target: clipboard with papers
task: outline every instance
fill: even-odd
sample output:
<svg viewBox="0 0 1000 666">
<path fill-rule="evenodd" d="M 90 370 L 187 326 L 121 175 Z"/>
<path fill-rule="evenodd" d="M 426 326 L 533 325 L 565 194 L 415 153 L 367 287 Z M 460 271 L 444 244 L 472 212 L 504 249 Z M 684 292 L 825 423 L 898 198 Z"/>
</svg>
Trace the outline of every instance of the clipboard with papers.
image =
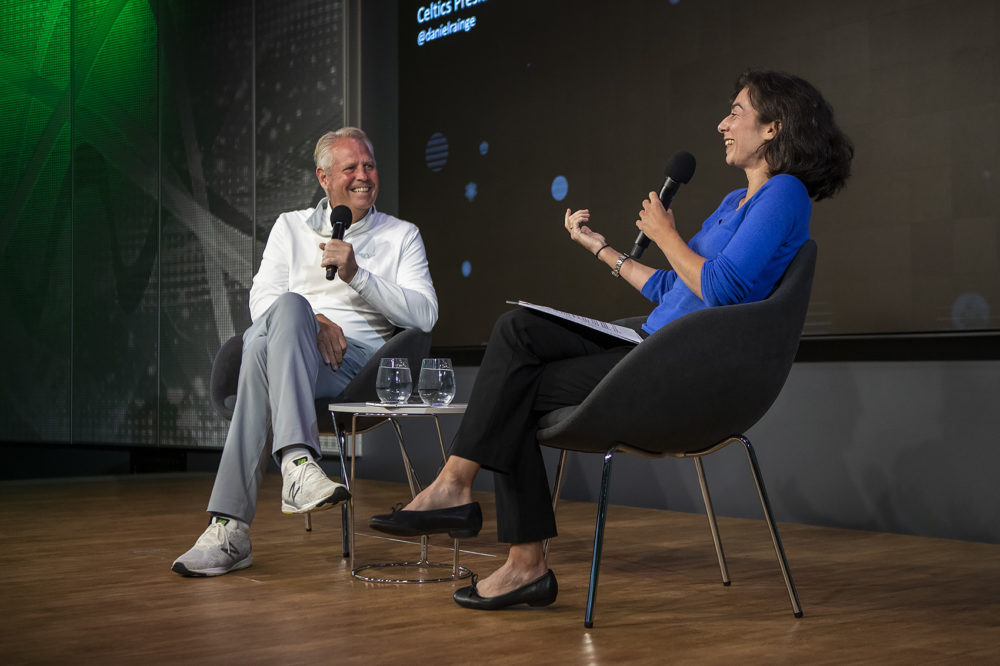
<svg viewBox="0 0 1000 666">
<path fill-rule="evenodd" d="M 569 313 L 545 306 L 535 304 L 519 300 L 517 301 L 505 301 L 509 304 L 517 305 L 549 314 L 587 327 L 635 344 L 642 342 L 642 338 L 635 330 L 618 325 Z"/>
</svg>

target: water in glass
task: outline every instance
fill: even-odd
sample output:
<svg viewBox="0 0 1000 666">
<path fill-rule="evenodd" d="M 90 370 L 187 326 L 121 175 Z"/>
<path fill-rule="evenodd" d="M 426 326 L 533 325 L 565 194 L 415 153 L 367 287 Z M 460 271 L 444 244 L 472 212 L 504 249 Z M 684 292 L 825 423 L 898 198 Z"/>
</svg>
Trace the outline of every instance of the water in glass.
<svg viewBox="0 0 1000 666">
<path fill-rule="evenodd" d="M 386 358 L 381 360 L 376 380 L 376 393 L 380 401 L 387 404 L 398 404 L 405 403 L 411 395 L 413 386 L 412 378 L 407 359 L 401 358 Z"/>
<path fill-rule="evenodd" d="M 423 359 L 418 382 L 418 393 L 422 403 L 433 406 L 442 406 L 450 404 L 456 395 L 456 390 L 454 373 L 450 359 Z"/>
</svg>

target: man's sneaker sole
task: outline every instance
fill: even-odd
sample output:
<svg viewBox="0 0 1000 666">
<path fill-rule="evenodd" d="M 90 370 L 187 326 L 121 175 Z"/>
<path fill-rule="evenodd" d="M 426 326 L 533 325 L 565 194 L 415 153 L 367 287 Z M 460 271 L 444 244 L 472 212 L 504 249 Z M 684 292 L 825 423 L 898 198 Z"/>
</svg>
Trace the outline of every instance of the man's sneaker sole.
<svg viewBox="0 0 1000 666">
<path fill-rule="evenodd" d="M 200 570 L 190 570 L 181 561 L 175 561 L 170 570 L 185 577 L 209 577 L 223 575 L 227 573 L 249 567 L 253 562 L 252 554 L 246 558 L 228 567 L 216 567 Z"/>
<path fill-rule="evenodd" d="M 303 514 L 328 509 L 342 502 L 349 500 L 351 495 L 346 486 L 338 485 L 333 493 L 329 496 L 315 501 L 301 507 L 296 507 L 282 500 L 282 512 L 285 514 Z"/>
</svg>

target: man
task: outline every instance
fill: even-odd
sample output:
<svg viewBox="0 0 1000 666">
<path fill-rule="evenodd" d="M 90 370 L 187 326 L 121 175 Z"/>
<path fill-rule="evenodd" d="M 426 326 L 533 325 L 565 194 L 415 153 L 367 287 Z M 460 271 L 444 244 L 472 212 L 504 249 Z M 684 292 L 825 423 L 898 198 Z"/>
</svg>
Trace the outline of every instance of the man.
<svg viewBox="0 0 1000 666">
<path fill-rule="evenodd" d="M 297 514 L 326 509 L 350 498 L 346 487 L 327 478 L 315 460 L 320 457 L 314 398 L 338 396 L 370 357 L 399 327 L 430 331 L 437 320 L 438 306 L 420 233 L 414 225 L 375 210 L 379 177 L 370 140 L 359 128 L 347 127 L 320 137 L 315 150 L 316 176 L 327 196 L 314 208 L 281 214 L 271 230 L 249 297 L 252 324 L 243 335 L 244 345 L 235 409 L 208 508 L 211 517 L 209 526 L 192 548 L 174 562 L 171 570 L 185 576 L 216 576 L 249 566 L 253 562 L 248 528 L 255 514 L 258 489 L 266 466 L 268 431 L 272 432 L 271 452 L 283 475 L 282 512 Z M 352 222 L 341 240 L 331 238 L 330 210 L 344 204 L 352 211 Z M 325 266 L 336 266 L 336 277 L 328 282 Z"/>
</svg>

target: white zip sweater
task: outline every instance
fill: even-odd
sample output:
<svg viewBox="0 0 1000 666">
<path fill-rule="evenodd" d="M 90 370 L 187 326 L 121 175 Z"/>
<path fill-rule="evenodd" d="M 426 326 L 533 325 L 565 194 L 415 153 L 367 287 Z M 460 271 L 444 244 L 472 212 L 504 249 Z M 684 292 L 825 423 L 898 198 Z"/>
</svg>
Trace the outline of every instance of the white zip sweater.
<svg viewBox="0 0 1000 666">
<path fill-rule="evenodd" d="M 256 320 L 283 292 L 297 292 L 308 300 L 316 314 L 322 314 L 343 328 L 345 336 L 377 349 L 389 338 L 396 327 L 407 328 L 416 327 L 429 332 L 437 321 L 438 305 L 421 236 L 415 225 L 372 209 L 365 217 L 350 226 L 342 240 L 352 245 L 359 268 L 351 283 L 346 284 L 337 277 L 332 281 L 325 280 L 325 270 L 320 264 L 322 253 L 318 245 L 332 237 L 328 199 L 324 198 L 313 208 L 282 213 L 270 232 L 259 269 L 253 280 L 249 300 L 251 319 Z"/>
</svg>

